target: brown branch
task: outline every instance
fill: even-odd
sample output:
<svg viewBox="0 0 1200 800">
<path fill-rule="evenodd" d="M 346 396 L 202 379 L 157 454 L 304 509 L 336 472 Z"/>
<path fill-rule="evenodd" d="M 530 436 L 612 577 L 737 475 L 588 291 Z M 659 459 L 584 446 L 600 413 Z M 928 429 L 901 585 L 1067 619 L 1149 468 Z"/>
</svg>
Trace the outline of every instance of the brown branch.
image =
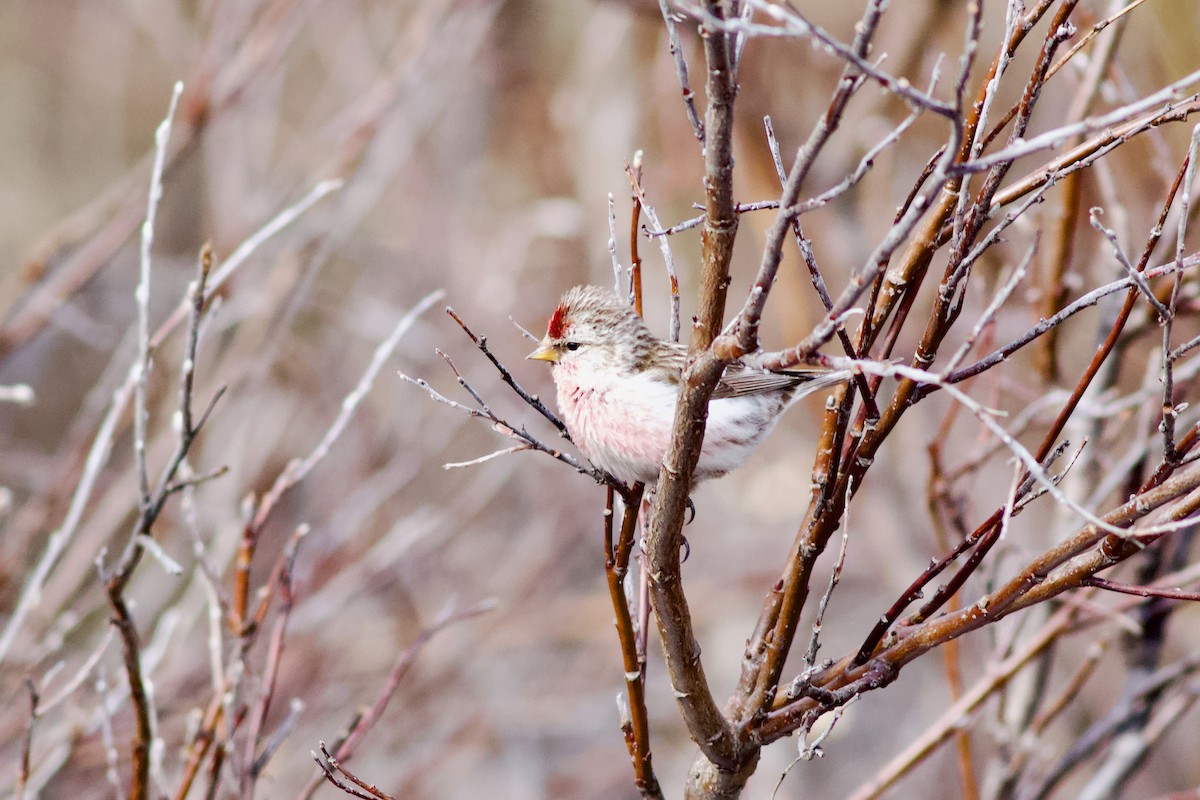
<svg viewBox="0 0 1200 800">
<path fill-rule="evenodd" d="M 185 800 L 189 794 L 205 758 L 214 742 L 217 727 L 223 712 L 222 702 L 225 689 L 222 685 L 222 691 L 214 693 L 202 718 L 199 727 L 186 748 L 186 757 L 178 786 L 174 795 L 174 800 Z M 217 755 L 213 761 L 215 762 L 223 756 Z M 222 750 L 219 744 L 217 750 Z"/>
<path fill-rule="evenodd" d="M 658 481 L 646 539 L 646 556 L 653 602 L 669 677 L 689 732 L 708 762 L 731 772 L 741 769 L 746 761 L 734 730 L 716 704 L 704 672 L 680 573 L 681 532 L 689 493 L 704 434 L 708 401 L 724 367 L 708 350 L 722 323 L 729 278 L 729 267 L 738 220 L 733 197 L 733 105 L 736 93 L 731 54 L 731 35 L 706 21 L 702 27 L 707 70 L 706 89 L 707 94 L 705 164 L 706 218 L 702 233 L 703 258 L 697 317 L 692 329 L 688 367 L 684 371 L 671 440 Z M 725 4 L 710 0 L 705 5 L 706 13 L 721 20 L 726 12 Z"/>
<path fill-rule="evenodd" d="M 625 168 L 631 183 L 631 218 L 629 238 L 630 258 L 630 278 L 633 289 L 633 301 L 635 313 L 640 317 L 644 317 L 644 309 L 642 291 L 642 276 L 641 272 L 642 262 L 639 249 L 638 230 L 643 204 L 643 197 L 639 185 L 642 167 L 640 150 L 634 157 L 633 165 L 626 164 Z"/>
<path fill-rule="evenodd" d="M 1076 217 L 1081 206 L 1082 172 L 1076 172 L 1064 178 L 1059 208 L 1052 220 L 1054 234 L 1050 239 L 1052 248 L 1048 262 L 1049 266 L 1042 291 L 1041 316 L 1050 316 L 1060 310 L 1067 300 L 1069 291 L 1064 279 L 1074 251 L 1074 234 L 1077 223 Z M 1103 78 L 1114 56 L 1125 23 L 1121 23 L 1102 41 L 1088 61 L 1084 85 L 1076 92 L 1069 119 L 1078 121 L 1090 113 L 1098 96 Z M 1058 374 L 1057 343 L 1058 330 L 1051 330 L 1036 351 L 1037 367 L 1046 380 L 1055 380 Z M 1094 28 L 1050 69 L 1047 78 L 1068 61 L 1100 29 Z M 1138 4 L 1134 2 L 1127 10 Z"/>
<path fill-rule="evenodd" d="M 648 203 L 640 183 L 642 162 L 642 150 L 635 153 L 633 166 L 626 165 L 626 171 L 630 179 L 634 201 L 630 232 L 631 256 L 639 266 L 641 261 L 638 251 L 638 222 L 643 211 L 655 229 L 661 229 L 661 224 L 653 206 Z M 674 342 L 679 342 L 681 326 L 680 319 L 681 300 L 678 274 L 670 248 L 669 241 L 665 237 L 658 239 L 669 284 L 671 307 L 669 330 L 669 339 Z M 635 312 L 640 316 L 644 316 L 640 291 L 634 291 Z M 637 284 L 640 288 L 640 270 L 639 268 Z"/>
<path fill-rule="evenodd" d="M 112 611 L 111 623 L 116 629 L 123 645 L 123 662 L 129 687 L 130 701 L 134 711 L 135 731 L 131 747 L 131 783 L 128 797 L 132 800 L 143 800 L 149 796 L 150 748 L 153 733 L 149 705 L 141 664 L 141 642 L 128 605 L 122 593 L 123 584 L 111 584 L 106 587 L 107 598 Z"/>
<path fill-rule="evenodd" d="M 653 769 L 649 738 L 649 723 L 645 697 L 645 673 L 638 641 L 625 590 L 625 585 L 630 558 L 635 542 L 635 535 L 643 486 L 637 483 L 630 498 L 630 504 L 625 506 L 618 539 L 613 542 L 614 514 L 613 502 L 614 492 L 609 487 L 604 518 L 605 570 L 621 651 L 628 704 L 628 717 L 622 720 L 626 743 L 634 768 L 636 785 L 644 798 L 662 798 L 663 794 Z"/>
</svg>

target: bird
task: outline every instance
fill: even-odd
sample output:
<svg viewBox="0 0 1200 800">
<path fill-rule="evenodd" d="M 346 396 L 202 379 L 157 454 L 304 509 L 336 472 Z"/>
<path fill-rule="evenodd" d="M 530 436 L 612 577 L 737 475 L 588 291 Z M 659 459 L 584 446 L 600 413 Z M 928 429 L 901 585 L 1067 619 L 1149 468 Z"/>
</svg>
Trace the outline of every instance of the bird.
<svg viewBox="0 0 1200 800">
<path fill-rule="evenodd" d="M 558 409 L 571 439 L 592 464 L 625 483 L 655 484 L 671 439 L 676 405 L 687 354 L 686 345 L 655 337 L 641 318 L 614 291 L 586 284 L 567 290 L 550 316 L 544 338 L 527 358 L 551 363 Z M 773 429 L 783 412 L 800 397 L 848 380 L 849 371 L 802 365 L 794 369 L 767 371 L 737 359 L 728 364 L 710 399 L 705 436 L 692 483 L 720 477 L 742 466 Z"/>
</svg>

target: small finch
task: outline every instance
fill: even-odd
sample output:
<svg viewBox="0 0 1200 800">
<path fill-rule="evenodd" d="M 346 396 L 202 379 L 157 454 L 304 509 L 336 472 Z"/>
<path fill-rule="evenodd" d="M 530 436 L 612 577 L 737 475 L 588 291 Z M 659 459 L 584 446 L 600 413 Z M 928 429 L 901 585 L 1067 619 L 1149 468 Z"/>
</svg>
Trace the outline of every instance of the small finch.
<svg viewBox="0 0 1200 800">
<path fill-rule="evenodd" d="M 582 285 L 566 292 L 549 320 L 546 335 L 528 359 L 551 362 L 559 411 L 574 442 L 593 464 L 625 482 L 655 482 L 671 439 L 675 408 L 688 347 L 678 343 L 657 339 L 628 305 L 607 289 Z M 728 365 L 710 400 L 705 437 L 693 480 L 697 481 L 719 477 L 741 466 L 772 430 L 785 408 L 802 396 L 848 379 L 847 372 L 804 366 L 788 371 L 765 371 L 736 360 Z"/>
</svg>

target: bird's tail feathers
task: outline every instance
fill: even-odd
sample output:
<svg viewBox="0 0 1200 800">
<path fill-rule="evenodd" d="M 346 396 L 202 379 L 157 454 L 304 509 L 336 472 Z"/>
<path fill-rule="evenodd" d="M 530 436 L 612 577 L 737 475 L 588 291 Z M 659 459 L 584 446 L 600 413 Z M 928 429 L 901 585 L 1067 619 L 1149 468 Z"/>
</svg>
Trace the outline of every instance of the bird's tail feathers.
<svg viewBox="0 0 1200 800">
<path fill-rule="evenodd" d="M 790 406 L 805 396 L 816 393 L 833 386 L 846 382 L 852 378 L 853 374 L 852 370 L 847 369 L 825 370 L 815 368 L 811 370 L 789 370 L 789 374 L 793 372 L 799 375 L 812 375 L 807 380 L 799 384 L 795 393 L 790 399 L 788 405 Z"/>
</svg>

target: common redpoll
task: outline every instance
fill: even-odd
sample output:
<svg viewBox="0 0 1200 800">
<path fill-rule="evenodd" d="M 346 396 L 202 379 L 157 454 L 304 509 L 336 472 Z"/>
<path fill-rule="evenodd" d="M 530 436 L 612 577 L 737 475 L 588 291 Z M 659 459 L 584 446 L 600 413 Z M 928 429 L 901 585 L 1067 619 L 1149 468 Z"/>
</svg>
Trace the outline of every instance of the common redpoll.
<svg viewBox="0 0 1200 800">
<path fill-rule="evenodd" d="M 592 463 L 624 482 L 655 482 L 671 439 L 676 402 L 687 351 L 686 345 L 657 339 L 628 305 L 607 289 L 582 285 L 566 292 L 549 320 L 546 335 L 528 358 L 552 363 L 558 408 L 573 441 Z M 741 466 L 773 428 L 784 410 L 799 397 L 848 379 L 847 373 L 814 366 L 779 372 L 764 371 L 737 360 L 728 366 L 710 401 L 705 436 L 694 479 L 698 481 L 721 476 Z"/>
</svg>

